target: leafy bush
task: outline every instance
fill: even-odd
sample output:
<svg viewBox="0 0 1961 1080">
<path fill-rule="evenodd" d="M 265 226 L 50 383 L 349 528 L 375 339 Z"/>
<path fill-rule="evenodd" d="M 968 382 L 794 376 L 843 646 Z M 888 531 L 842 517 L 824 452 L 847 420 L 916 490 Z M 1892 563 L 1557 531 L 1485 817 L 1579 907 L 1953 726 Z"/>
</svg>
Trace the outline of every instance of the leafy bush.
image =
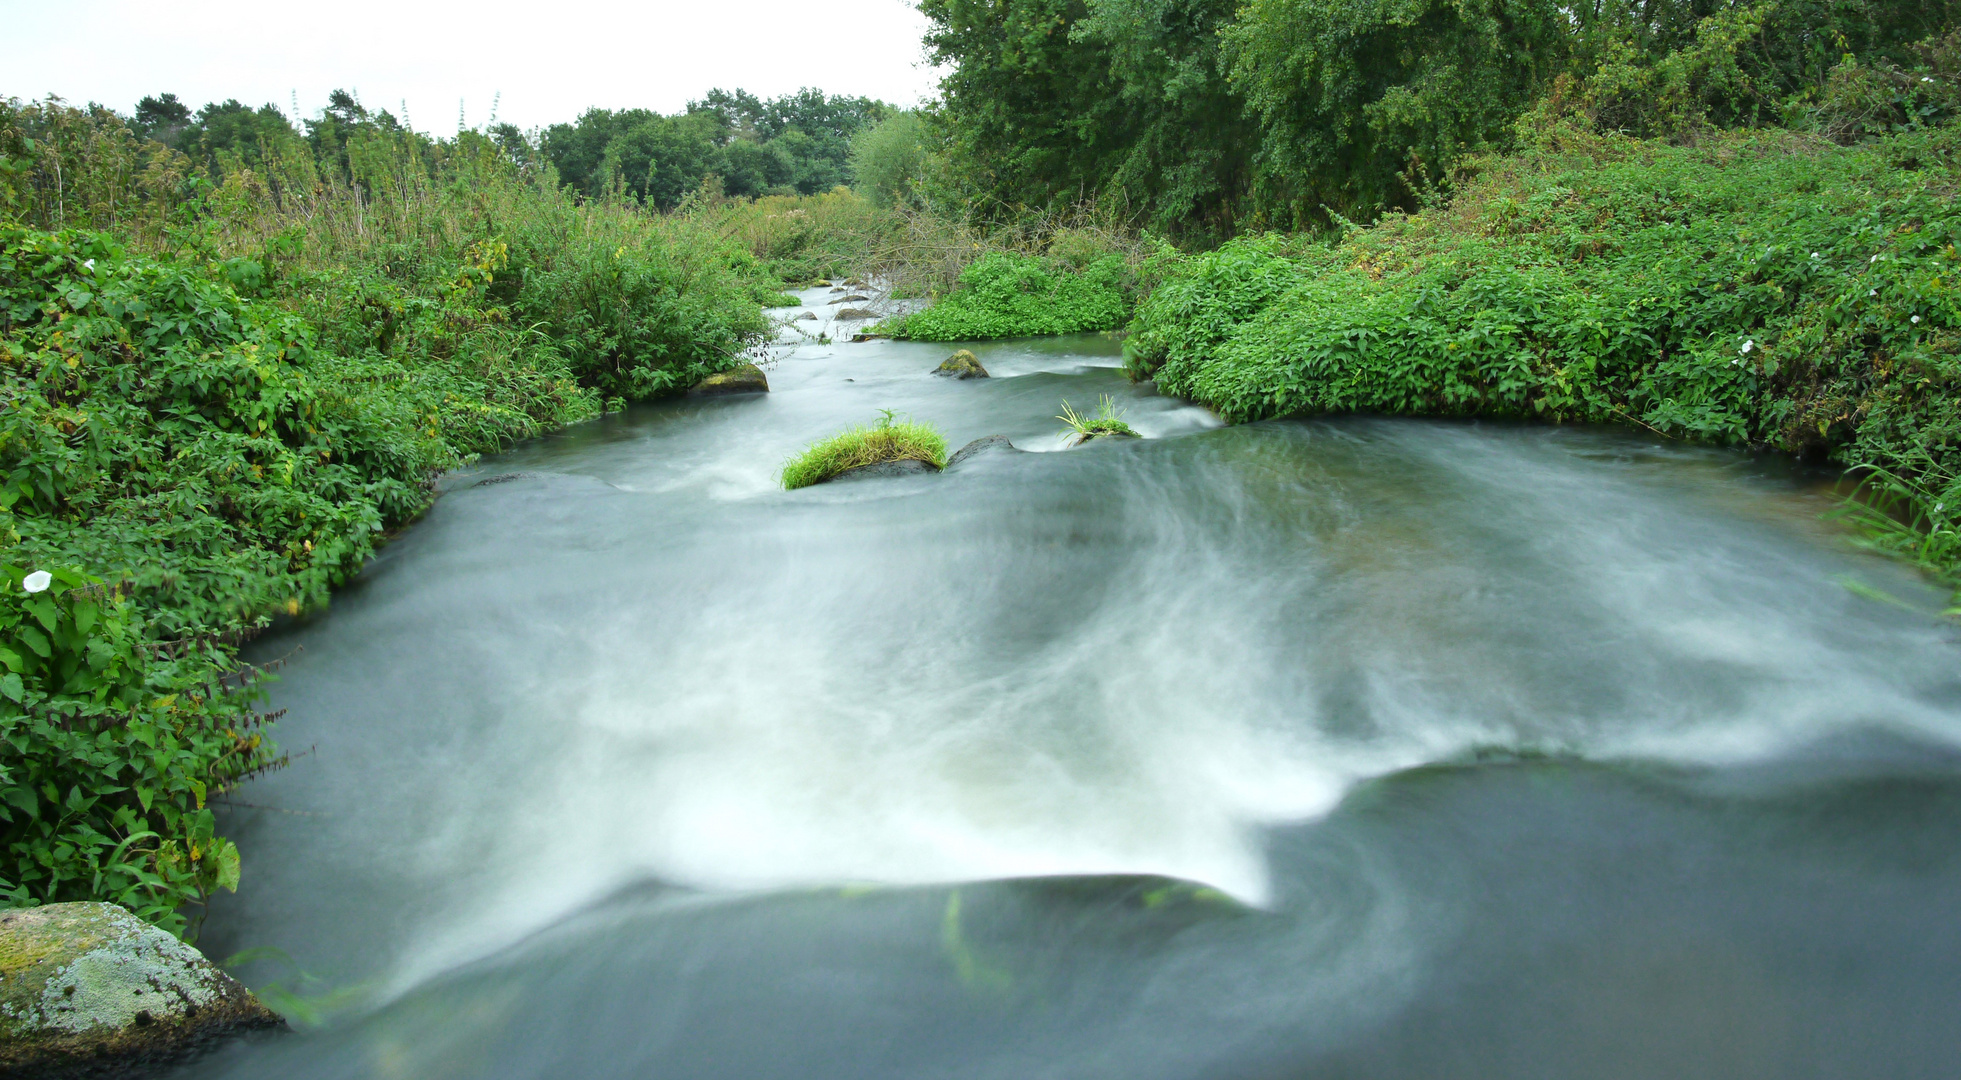
<svg viewBox="0 0 1961 1080">
<path fill-rule="evenodd" d="M 1929 511 L 1942 530 L 1961 520 L 1961 359 L 1961 299 L 1955 290 L 1961 217 L 1952 196 L 1961 166 L 1961 131 L 1941 127 L 1850 148 L 1783 133 L 1717 137 L 1691 149 L 1589 135 L 1522 157 L 1487 162 L 1485 176 L 1447 209 L 1351 231 L 1339 243 L 1289 249 L 1283 240 L 1246 240 L 1185 261 L 1141 307 L 1130 344 L 1132 369 L 1156 374 L 1160 389 L 1208 403 L 1233 420 L 1330 412 L 1536 417 L 1555 421 L 1632 422 L 1668 436 L 1763 446 L 1883 468 L 1928 489 Z"/>
<path fill-rule="evenodd" d="M 1076 270 L 1054 260 L 998 251 L 978 259 L 961 274 L 959 287 L 930 308 L 885 321 L 880 328 L 895 337 L 931 341 L 956 341 L 1046 335 L 1116 328 L 1130 315 L 1134 274 L 1120 255 L 1105 255 Z"/>
<path fill-rule="evenodd" d="M 68 568 L 56 568 L 38 580 L 18 566 L 0 565 L 0 744 L 9 751 L 0 761 L 0 904 L 108 899 L 181 934 L 188 926 L 178 907 L 186 900 L 201 900 L 220 887 L 237 890 L 240 856 L 232 843 L 216 836 L 207 799 L 278 761 L 259 730 L 270 717 L 255 713 L 228 655 L 208 643 L 172 649 L 143 641 L 140 616 L 120 593 Z"/>
<path fill-rule="evenodd" d="M 870 427 L 854 427 L 815 444 L 786 462 L 781 473 L 784 489 L 792 490 L 826 481 L 852 468 L 901 460 L 923 460 L 938 468 L 945 467 L 946 447 L 944 438 L 931 424 L 911 421 L 895 421 L 888 410 L 878 423 Z"/>
</svg>

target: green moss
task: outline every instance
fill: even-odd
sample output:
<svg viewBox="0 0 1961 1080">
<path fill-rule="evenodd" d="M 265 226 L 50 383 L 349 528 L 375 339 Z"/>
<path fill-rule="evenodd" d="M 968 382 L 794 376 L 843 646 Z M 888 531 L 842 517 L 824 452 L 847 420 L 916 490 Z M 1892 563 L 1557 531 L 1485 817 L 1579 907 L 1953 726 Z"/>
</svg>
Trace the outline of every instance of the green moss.
<svg viewBox="0 0 1961 1080">
<path fill-rule="evenodd" d="M 815 444 L 785 463 L 782 473 L 783 487 L 791 490 L 827 481 L 848 470 L 864 466 L 904 460 L 924 461 L 936 468 L 945 467 L 946 444 L 942 435 L 930 424 L 911 421 L 895 421 L 888 410 L 879 423 L 870 427 L 854 427 Z"/>
</svg>

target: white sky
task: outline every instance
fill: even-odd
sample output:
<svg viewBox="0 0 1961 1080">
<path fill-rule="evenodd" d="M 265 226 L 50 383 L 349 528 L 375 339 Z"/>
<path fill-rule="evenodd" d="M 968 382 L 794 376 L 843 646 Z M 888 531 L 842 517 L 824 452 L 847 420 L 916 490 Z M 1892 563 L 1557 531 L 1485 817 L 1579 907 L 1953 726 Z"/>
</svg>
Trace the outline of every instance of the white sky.
<svg viewBox="0 0 1961 1080">
<path fill-rule="evenodd" d="M 271 102 L 290 114 L 294 91 L 303 116 L 313 116 L 334 87 L 356 89 L 364 105 L 400 114 L 404 99 L 415 128 L 444 134 L 455 130 L 459 98 L 472 127 L 483 125 L 500 90 L 498 118 L 527 128 L 572 119 L 589 106 L 677 111 L 713 87 L 747 90 L 767 99 L 808 85 L 836 94 L 866 95 L 908 106 L 933 93 L 938 75 L 923 59 L 924 18 L 905 0 L 704 0 L 631 3 L 607 0 L 435 2 L 431 0 L 174 0 L 0 0 L 0 97 L 37 98 L 54 92 L 75 105 L 97 100 L 126 114 L 143 95 L 173 91 L 193 108 L 234 97 L 254 107 Z"/>
</svg>

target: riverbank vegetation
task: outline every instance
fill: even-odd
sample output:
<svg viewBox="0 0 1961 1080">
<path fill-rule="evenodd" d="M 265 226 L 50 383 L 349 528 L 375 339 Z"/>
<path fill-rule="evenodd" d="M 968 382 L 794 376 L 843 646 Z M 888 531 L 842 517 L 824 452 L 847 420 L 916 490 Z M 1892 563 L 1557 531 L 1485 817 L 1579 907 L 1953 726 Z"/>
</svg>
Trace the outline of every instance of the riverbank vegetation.
<svg viewBox="0 0 1961 1080">
<path fill-rule="evenodd" d="M 754 255 L 694 218 L 648 214 L 630 199 L 583 199 L 479 132 L 439 142 L 346 109 L 333 129 L 259 140 L 253 158 L 219 147 L 214 168 L 158 142 L 139 143 L 125 120 L 105 111 L 6 101 L 0 107 L 0 555 L 6 577 L 0 612 L 0 737 L 10 752 L 0 770 L 0 896 L 13 903 L 108 897 L 180 932 L 190 925 L 179 908 L 239 879 L 238 852 L 213 833 L 212 805 L 240 780 L 278 762 L 236 647 L 275 617 L 319 608 L 386 536 L 429 506 L 436 474 L 531 435 L 686 385 L 737 362 L 768 333 L 760 303 L 777 289 Z M 22 583 L 50 571 L 55 585 L 30 594 Z"/>
<path fill-rule="evenodd" d="M 879 327 L 895 336 L 948 341 L 1127 327 L 1130 371 L 1238 419 L 1355 411 L 1635 424 L 1665 436 L 1780 449 L 1863 469 L 1879 494 L 1862 518 L 1877 544 L 1960 581 L 1961 435 L 1956 191 L 1961 191 L 1961 0 L 1714 0 L 1656 5 L 1418 0 L 1414 5 L 1282 0 L 924 0 L 930 55 L 946 68 L 939 100 L 912 110 L 809 90 L 772 101 L 717 90 L 678 114 L 600 110 L 530 133 L 496 122 L 437 139 L 340 91 L 304 122 L 275 107 L 146 98 L 126 117 L 103 107 L 0 100 L 0 743 L 0 901 L 111 898 L 183 932 L 188 904 L 240 881 L 240 854 L 214 832 L 213 805 L 241 780 L 280 762 L 237 648 L 272 620 L 318 609 L 388 535 L 429 506 L 434 475 L 516 440 L 681 388 L 749 357 L 784 286 L 855 275 L 920 306 Z M 936 431 L 886 417 L 785 463 L 786 488 L 887 459 L 945 462 Z M 1067 414 L 1082 435 L 1108 418 Z"/>
<path fill-rule="evenodd" d="M 878 422 L 869 426 L 852 428 L 820 441 L 787 461 L 782 468 L 781 481 L 787 491 L 828 481 L 851 469 L 899 461 L 921 461 L 937 469 L 945 467 L 946 444 L 943 436 L 929 423 L 896 419 L 888 410 Z"/>
</svg>

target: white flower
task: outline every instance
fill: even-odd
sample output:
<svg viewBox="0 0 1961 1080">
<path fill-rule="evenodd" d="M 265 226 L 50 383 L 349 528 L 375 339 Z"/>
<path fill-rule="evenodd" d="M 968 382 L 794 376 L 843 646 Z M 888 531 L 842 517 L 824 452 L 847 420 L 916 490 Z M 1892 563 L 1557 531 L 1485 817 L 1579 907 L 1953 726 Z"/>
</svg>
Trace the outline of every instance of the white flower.
<svg viewBox="0 0 1961 1080">
<path fill-rule="evenodd" d="M 1938 512 L 1944 509 L 1944 503 L 1937 503 L 1934 508 L 1935 511 Z"/>
<path fill-rule="evenodd" d="M 1930 83 L 1934 81 L 1931 77 L 1927 77 L 1923 76 L 1920 80 L 1924 83 Z"/>
<path fill-rule="evenodd" d="M 92 258 L 84 261 L 85 268 L 91 271 L 94 270 L 95 262 Z"/>
<path fill-rule="evenodd" d="M 1917 325 L 1921 321 L 1921 317 L 1918 315 L 1914 315 L 1910 317 L 1910 322 Z"/>
<path fill-rule="evenodd" d="M 1869 259 L 1869 264 L 1875 263 L 1879 260 L 1881 256 L 1876 254 Z"/>
<path fill-rule="evenodd" d="M 1869 290 L 1869 296 L 1876 296 L 1877 292 L 1876 288 Z"/>
<path fill-rule="evenodd" d="M 42 592 L 49 588 L 52 582 L 52 575 L 46 570 L 32 572 L 24 577 L 22 584 L 24 591 L 31 594 Z"/>
<path fill-rule="evenodd" d="M 1817 252 L 1813 252 L 1810 254 L 1810 258 L 1815 259 L 1819 259 L 1821 254 Z"/>
<path fill-rule="evenodd" d="M 1747 354 L 1754 348 L 1754 344 L 1753 340 L 1746 340 L 1740 350 L 1742 353 Z"/>
</svg>

